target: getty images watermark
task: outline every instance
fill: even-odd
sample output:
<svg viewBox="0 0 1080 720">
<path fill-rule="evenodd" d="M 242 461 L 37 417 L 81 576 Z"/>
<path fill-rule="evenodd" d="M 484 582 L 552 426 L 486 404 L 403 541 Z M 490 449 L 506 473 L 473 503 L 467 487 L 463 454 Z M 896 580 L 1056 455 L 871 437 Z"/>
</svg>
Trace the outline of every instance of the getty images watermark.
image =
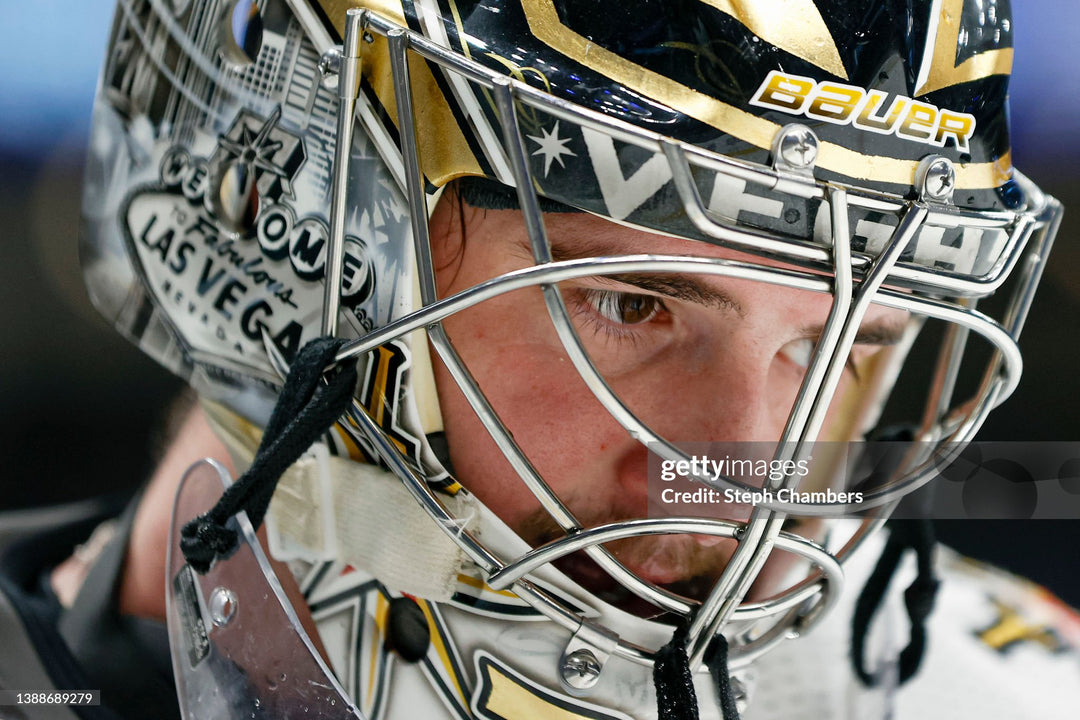
<svg viewBox="0 0 1080 720">
<path fill-rule="evenodd" d="M 865 497 L 861 491 L 838 491 L 830 487 L 819 490 L 800 490 L 798 486 L 771 487 L 765 483 L 778 483 L 790 478 L 798 482 L 808 477 L 811 471 L 812 456 L 796 459 L 772 459 L 724 456 L 720 458 L 693 455 L 688 459 L 664 459 L 660 461 L 660 479 L 669 484 L 679 478 L 692 481 L 699 480 L 698 487 L 688 490 L 670 486 L 659 488 L 661 502 L 668 504 L 720 503 L 746 505 L 761 505 L 777 503 L 836 503 L 841 504 L 862 503 Z M 738 478 L 743 481 L 755 481 L 760 485 L 753 490 L 734 487 L 721 487 L 720 478 Z"/>
<path fill-rule="evenodd" d="M 813 515 L 862 517 L 879 512 L 882 498 L 906 495 L 892 516 L 946 519 L 1080 519 L 1080 442 L 973 442 L 960 445 L 899 442 L 818 443 L 800 448 L 783 449 L 772 443 L 687 443 L 678 445 L 679 454 L 649 452 L 649 517 L 746 518 L 753 507 L 787 506 L 788 513 L 799 514 L 793 505 L 814 506 Z"/>
</svg>

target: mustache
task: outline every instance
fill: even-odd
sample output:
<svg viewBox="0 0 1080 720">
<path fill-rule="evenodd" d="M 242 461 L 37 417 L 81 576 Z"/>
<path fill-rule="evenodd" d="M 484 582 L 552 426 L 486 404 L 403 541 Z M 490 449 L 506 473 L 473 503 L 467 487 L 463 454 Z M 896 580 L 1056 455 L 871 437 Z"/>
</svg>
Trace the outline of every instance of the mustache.
<svg viewBox="0 0 1080 720">
<path fill-rule="evenodd" d="M 640 578 L 692 602 L 703 602 L 720 579 L 738 545 L 734 539 L 678 533 L 663 535 L 638 536 L 602 544 L 623 565 Z M 601 600 L 639 617 L 660 619 L 666 614 L 650 602 L 642 599 L 596 564 L 584 551 L 577 551 L 554 561 L 554 566 Z M 791 582 L 786 576 L 800 561 L 791 555 L 772 553 L 750 588 L 746 599 L 763 600 Z M 533 547 L 566 537 L 567 533 L 544 508 L 538 508 L 516 525 L 517 533 Z M 575 514 L 579 524 L 585 529 L 644 516 L 612 505 L 604 512 Z M 783 528 L 813 539 L 824 533 L 821 520 L 803 518 L 787 518 Z M 563 498 L 567 507 L 574 508 L 574 496 Z M 587 507 L 595 506 L 579 500 L 577 505 Z"/>
<path fill-rule="evenodd" d="M 626 538 L 601 545 L 623 565 L 643 579 L 691 600 L 703 600 L 721 575 L 736 547 L 735 540 L 713 537 L 693 536 L 684 532 Z M 557 567 L 589 590 L 613 604 L 624 604 L 628 591 L 604 571 L 581 550 L 554 562 Z M 538 508 L 519 523 L 516 530 L 533 548 L 565 537 L 567 533 L 546 510 Z M 612 510 L 577 518 L 582 527 L 590 528 L 630 519 L 635 515 Z"/>
</svg>

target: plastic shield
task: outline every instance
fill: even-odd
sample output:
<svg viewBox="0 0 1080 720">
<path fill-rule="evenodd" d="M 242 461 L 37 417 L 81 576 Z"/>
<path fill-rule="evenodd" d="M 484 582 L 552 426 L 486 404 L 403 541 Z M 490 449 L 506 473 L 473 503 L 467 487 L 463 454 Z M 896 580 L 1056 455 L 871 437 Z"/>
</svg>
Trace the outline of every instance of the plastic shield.
<svg viewBox="0 0 1080 720">
<path fill-rule="evenodd" d="M 233 478 L 215 461 L 206 458 L 189 468 L 181 482 L 174 503 L 167 560 L 166 607 L 172 659 L 181 711 L 185 720 L 301 717 L 313 720 L 363 719 L 316 649 L 282 588 L 244 512 L 230 519 L 238 533 L 239 547 L 230 558 L 218 561 L 201 577 L 186 563 L 179 547 L 180 531 L 186 522 L 210 509 Z"/>
</svg>

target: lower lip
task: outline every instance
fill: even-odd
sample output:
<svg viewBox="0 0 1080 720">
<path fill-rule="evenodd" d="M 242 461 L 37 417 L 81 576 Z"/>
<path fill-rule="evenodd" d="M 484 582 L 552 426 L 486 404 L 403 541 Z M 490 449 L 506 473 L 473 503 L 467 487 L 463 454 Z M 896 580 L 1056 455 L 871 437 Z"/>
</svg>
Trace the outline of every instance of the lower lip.
<svg viewBox="0 0 1080 720">
<path fill-rule="evenodd" d="M 645 581 L 656 585 L 660 585 L 677 582 L 683 578 L 682 574 L 675 571 L 667 570 L 660 568 L 656 568 L 648 571 L 629 566 L 629 570 L 638 577 Z"/>
<path fill-rule="evenodd" d="M 605 589 L 617 581 L 593 561 L 589 557 L 571 556 L 562 559 L 556 563 L 559 568 L 573 579 L 588 589 Z M 660 585 L 677 582 L 683 578 L 682 574 L 673 569 L 655 568 L 645 569 L 638 567 L 627 565 L 626 569 L 642 580 L 656 585 Z"/>
</svg>

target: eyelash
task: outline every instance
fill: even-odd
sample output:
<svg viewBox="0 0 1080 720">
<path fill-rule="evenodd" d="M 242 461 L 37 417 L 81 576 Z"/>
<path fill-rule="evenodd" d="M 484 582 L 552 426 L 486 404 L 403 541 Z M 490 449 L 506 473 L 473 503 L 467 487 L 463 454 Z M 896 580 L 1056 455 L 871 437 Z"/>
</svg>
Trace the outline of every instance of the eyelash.
<svg viewBox="0 0 1080 720">
<path fill-rule="evenodd" d="M 637 293 L 630 293 L 605 289 L 581 288 L 577 300 L 578 309 L 585 319 L 606 334 L 621 338 L 636 339 L 636 327 L 655 321 L 662 312 L 667 314 L 668 310 L 663 300 L 657 296 Z M 626 300 L 642 301 L 653 304 L 648 316 L 634 322 L 624 322 L 612 316 L 611 310 L 619 308 L 617 303 Z M 845 369 L 851 373 L 855 381 L 859 382 L 861 378 L 854 359 L 850 354 L 845 362 Z"/>
<path fill-rule="evenodd" d="M 579 290 L 578 305 L 583 317 L 601 331 L 616 337 L 634 338 L 637 332 L 636 328 L 652 323 L 669 311 L 662 299 L 652 295 L 591 288 L 583 288 Z M 632 302 L 647 303 L 648 313 L 633 322 L 627 322 L 619 318 L 620 304 L 628 300 Z"/>
</svg>

